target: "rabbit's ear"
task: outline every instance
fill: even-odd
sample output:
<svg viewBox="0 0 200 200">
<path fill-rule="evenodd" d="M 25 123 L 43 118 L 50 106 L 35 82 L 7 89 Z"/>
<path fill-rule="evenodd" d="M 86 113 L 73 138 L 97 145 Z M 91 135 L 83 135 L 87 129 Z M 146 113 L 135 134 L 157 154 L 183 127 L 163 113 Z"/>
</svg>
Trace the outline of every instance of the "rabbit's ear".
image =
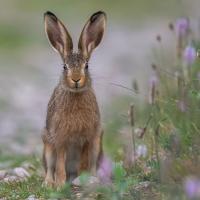
<svg viewBox="0 0 200 200">
<path fill-rule="evenodd" d="M 82 31 L 79 41 L 78 47 L 82 54 L 84 55 L 86 59 L 89 59 L 91 54 L 93 50 L 94 49 L 98 46 L 101 41 L 105 30 L 106 20 L 106 15 L 104 12 L 100 11 L 93 14 L 85 25 Z"/>
<path fill-rule="evenodd" d="M 55 51 L 59 52 L 63 60 L 65 60 L 66 56 L 72 52 L 73 48 L 73 44 L 70 35 L 65 27 L 61 21 L 52 13 L 48 11 L 44 14 L 45 26 L 45 30 L 50 43 Z"/>
</svg>

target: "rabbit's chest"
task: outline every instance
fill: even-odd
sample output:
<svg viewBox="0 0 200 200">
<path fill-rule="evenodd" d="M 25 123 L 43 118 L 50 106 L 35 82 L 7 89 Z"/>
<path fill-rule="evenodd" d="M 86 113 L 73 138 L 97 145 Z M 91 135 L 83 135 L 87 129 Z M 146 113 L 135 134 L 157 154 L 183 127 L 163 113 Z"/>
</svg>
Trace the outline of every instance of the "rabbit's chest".
<svg viewBox="0 0 200 200">
<path fill-rule="evenodd" d="M 89 139 L 95 133 L 99 126 L 100 116 L 99 117 L 98 107 L 97 105 L 89 104 L 85 104 L 80 101 L 78 103 L 74 102 L 70 104 L 68 104 L 57 112 L 55 114 L 56 121 L 55 126 L 55 131 L 57 135 L 64 138 L 64 137 L 72 139 L 74 138 L 83 140 L 83 138 L 87 138 Z"/>
<path fill-rule="evenodd" d="M 61 119 L 65 120 L 66 126 L 67 131 L 72 133 L 77 132 L 75 133 L 84 132 L 89 132 L 93 130 L 97 125 L 99 121 L 99 117 L 94 108 L 90 107 L 91 106 L 85 107 L 81 107 L 77 106 L 76 108 L 69 107 L 69 108 L 65 110 L 67 111 L 63 113 L 64 117 Z"/>
</svg>

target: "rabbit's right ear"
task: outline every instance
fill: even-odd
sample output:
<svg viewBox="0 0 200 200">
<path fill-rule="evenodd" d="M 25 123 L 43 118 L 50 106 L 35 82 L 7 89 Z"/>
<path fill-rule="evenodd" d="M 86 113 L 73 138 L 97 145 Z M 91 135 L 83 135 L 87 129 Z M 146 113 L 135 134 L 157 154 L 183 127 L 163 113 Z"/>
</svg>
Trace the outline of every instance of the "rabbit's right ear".
<svg viewBox="0 0 200 200">
<path fill-rule="evenodd" d="M 48 11 L 44 15 L 45 27 L 45 31 L 50 42 L 50 43 L 55 51 L 59 52 L 63 60 L 65 60 L 66 56 L 70 54 L 73 50 L 73 44 L 70 35 L 65 27 L 61 21 L 52 13 Z"/>
<path fill-rule="evenodd" d="M 84 27 L 81 34 L 79 41 L 78 47 L 79 49 L 86 59 L 89 59 L 93 50 L 98 46 L 101 41 L 105 30 L 106 20 L 106 15 L 104 12 L 100 11 L 95 13 L 94 13 L 87 22 Z"/>
</svg>

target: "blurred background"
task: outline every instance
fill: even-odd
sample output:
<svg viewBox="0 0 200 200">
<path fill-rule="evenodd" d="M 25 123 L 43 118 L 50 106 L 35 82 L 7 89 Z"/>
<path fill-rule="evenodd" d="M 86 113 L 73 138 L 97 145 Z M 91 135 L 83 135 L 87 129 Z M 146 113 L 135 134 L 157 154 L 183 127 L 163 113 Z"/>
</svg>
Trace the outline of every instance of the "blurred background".
<svg viewBox="0 0 200 200">
<path fill-rule="evenodd" d="M 111 144 L 116 145 L 112 135 L 117 135 L 121 123 L 125 120 L 123 116 L 128 108 L 131 102 L 137 102 L 137 106 L 142 105 L 147 100 L 145 94 L 148 88 L 148 78 L 151 73 L 151 65 L 156 54 L 153 50 L 157 47 L 156 37 L 158 34 L 163 36 L 163 48 L 176 45 L 172 41 L 174 35 L 169 33 L 168 24 L 175 21 L 177 17 L 184 16 L 189 16 L 198 33 L 200 14 L 199 10 L 200 4 L 199 0 L 170 0 L 166 1 L 154 0 L 141 0 L 111 1 L 103 0 L 99 1 L 89 0 L 80 1 L 66 0 L 42 0 L 5 0 L 1 1 L 0 12 L 0 150 L 3 154 L 7 151 L 23 154 L 28 154 L 41 151 L 41 142 L 40 135 L 45 121 L 47 104 L 51 94 L 58 81 L 62 68 L 62 63 L 60 57 L 51 48 L 45 36 L 43 18 L 43 13 L 48 10 L 52 11 L 64 22 L 72 36 L 76 47 L 79 35 L 87 19 L 95 12 L 99 10 L 104 10 L 107 14 L 108 21 L 106 33 L 103 41 L 98 49 L 94 52 L 91 60 L 90 69 L 93 79 L 94 86 L 100 106 L 102 114 L 102 122 L 106 130 L 105 144 Z M 135 95 L 130 91 L 120 86 L 131 88 L 134 80 L 136 80 L 140 88 L 140 95 Z M 115 148 L 109 152 L 114 155 Z M 169 49 L 168 55 L 174 55 Z"/>
<path fill-rule="evenodd" d="M 102 10 L 106 12 L 108 21 L 105 35 L 101 44 L 93 53 L 89 67 L 100 108 L 105 135 L 103 144 L 107 157 L 101 161 L 100 178 L 112 183 L 110 188 L 106 186 L 100 193 L 107 199 L 159 199 L 195 200 L 200 198 L 200 123 L 200 25 L 200 0 L 111 0 L 20 0 L 0 0 L 0 7 L 0 198 L 25 199 L 33 193 L 36 198 L 49 199 L 52 191 L 47 188 L 41 186 L 43 179 L 41 133 L 45 124 L 47 105 L 54 88 L 58 82 L 62 69 L 62 62 L 59 55 L 51 48 L 45 34 L 43 15 L 47 10 L 51 11 L 65 24 L 73 39 L 75 48 L 83 27 L 87 20 L 95 11 Z M 64 188 L 62 196 L 66 197 L 67 193 Z M 130 104 L 134 104 L 134 113 L 131 108 Z M 19 182 L 24 180 L 25 175 L 27 182 Z"/>
</svg>

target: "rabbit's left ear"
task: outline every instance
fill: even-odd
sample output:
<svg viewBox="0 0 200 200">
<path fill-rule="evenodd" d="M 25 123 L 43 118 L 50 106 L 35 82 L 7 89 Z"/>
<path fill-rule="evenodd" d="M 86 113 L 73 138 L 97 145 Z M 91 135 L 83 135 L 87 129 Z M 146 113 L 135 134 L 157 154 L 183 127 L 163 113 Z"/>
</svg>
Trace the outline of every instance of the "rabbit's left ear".
<svg viewBox="0 0 200 200">
<path fill-rule="evenodd" d="M 79 41 L 78 47 L 81 52 L 86 59 L 89 59 L 93 50 L 98 46 L 101 41 L 105 30 L 106 22 L 106 15 L 104 12 L 100 11 L 93 14 L 85 25 L 82 31 Z"/>
</svg>

